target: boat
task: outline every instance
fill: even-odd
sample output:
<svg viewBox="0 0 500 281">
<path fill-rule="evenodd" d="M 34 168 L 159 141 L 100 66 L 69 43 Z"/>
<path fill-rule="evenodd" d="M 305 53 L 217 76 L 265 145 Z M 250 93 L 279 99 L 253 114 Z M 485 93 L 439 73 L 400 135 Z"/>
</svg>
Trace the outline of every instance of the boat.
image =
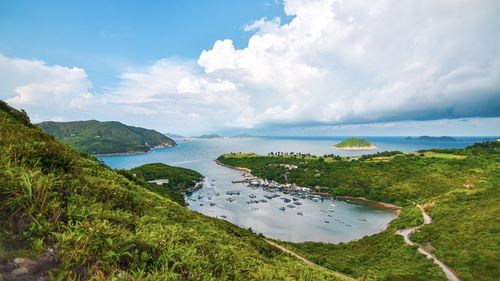
<svg viewBox="0 0 500 281">
<path fill-rule="evenodd" d="M 303 213 L 301 212 L 297 212 L 297 215 L 303 216 Z"/>
<path fill-rule="evenodd" d="M 198 199 L 202 199 L 203 198 L 200 194 L 198 197 Z"/>
<path fill-rule="evenodd" d="M 286 206 L 289 208 L 295 208 L 295 205 L 290 205 L 292 204 Z"/>
<path fill-rule="evenodd" d="M 329 221 L 326 220 L 323 222 L 327 223 L 331 223 Z"/>
<path fill-rule="evenodd" d="M 346 226 L 351 227 L 351 225 L 349 224 L 345 224 Z"/>
<path fill-rule="evenodd" d="M 200 203 L 199 206 L 204 206 L 204 204 L 202 203 Z"/>
<path fill-rule="evenodd" d="M 227 216 L 223 215 L 220 216 L 223 218 L 227 218 Z"/>
<path fill-rule="evenodd" d="M 333 215 L 329 214 L 328 217 L 333 217 Z"/>
<path fill-rule="evenodd" d="M 296 206 L 301 205 L 303 204 L 300 202 L 294 202 L 293 204 L 298 205 Z"/>
<path fill-rule="evenodd" d="M 252 194 L 248 196 L 251 198 L 254 199 L 256 198 L 256 195 L 254 194 Z"/>
<path fill-rule="evenodd" d="M 330 204 L 331 207 L 335 207 L 337 205 L 333 204 Z"/>
<path fill-rule="evenodd" d="M 328 210 L 329 212 L 333 212 L 336 211 L 332 208 L 329 208 Z"/>
<path fill-rule="evenodd" d="M 226 199 L 228 202 L 232 202 L 236 200 L 235 198 L 227 198 Z"/>
<path fill-rule="evenodd" d="M 282 211 L 285 211 L 287 209 L 284 207 L 280 207 L 281 212 Z"/>
<path fill-rule="evenodd" d="M 210 206 L 215 206 L 215 203 L 214 202 L 210 202 Z"/>
<path fill-rule="evenodd" d="M 293 197 L 295 198 L 292 198 L 293 201 L 298 201 L 300 199 Z"/>
<path fill-rule="evenodd" d="M 230 191 L 226 192 L 226 195 L 240 195 L 240 192 L 238 191 Z"/>
<path fill-rule="evenodd" d="M 283 198 L 283 201 L 286 203 L 290 202 L 291 200 L 287 198 Z"/>
<path fill-rule="evenodd" d="M 360 218 L 357 220 L 366 222 L 367 220 L 363 218 Z"/>
<path fill-rule="evenodd" d="M 216 193 L 215 194 L 216 198 L 217 197 L 222 195 L 218 192 Z"/>
</svg>

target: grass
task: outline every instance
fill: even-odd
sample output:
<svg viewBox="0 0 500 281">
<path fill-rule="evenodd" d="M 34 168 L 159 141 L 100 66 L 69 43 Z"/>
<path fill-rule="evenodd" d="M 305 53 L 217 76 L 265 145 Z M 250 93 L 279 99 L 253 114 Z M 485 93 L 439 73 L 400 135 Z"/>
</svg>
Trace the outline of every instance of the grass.
<svg viewBox="0 0 500 281">
<path fill-rule="evenodd" d="M 345 195 L 365 197 L 369 199 L 391 203 L 404 207 L 400 218 L 392 222 L 390 227 L 382 233 L 351 242 L 337 245 L 318 243 L 286 244 L 304 256 L 326 267 L 359 277 L 384 280 L 438 280 L 444 277 L 437 266 L 428 262 L 425 258 L 403 242 L 402 238 L 394 234 L 395 229 L 411 226 L 417 222 L 419 214 L 407 200 L 423 204 L 433 219 L 433 223 L 424 226 L 414 233 L 412 239 L 428 249 L 442 261 L 453 269 L 462 280 L 498 280 L 500 276 L 500 244 L 499 235 L 500 223 L 497 218 L 500 208 L 497 203 L 500 199 L 500 142 L 488 142 L 471 146 L 465 149 L 436 149 L 406 154 L 399 152 L 385 152 L 363 156 L 357 160 L 339 159 L 334 157 L 336 161 L 328 162 L 322 157 L 309 157 L 297 155 L 287 157 L 277 156 L 265 156 L 233 159 L 221 156 L 218 160 L 225 164 L 252 169 L 253 174 L 259 177 L 284 183 L 284 169 L 277 165 L 282 163 L 297 165 L 297 169 L 288 171 L 288 181 L 301 186 L 314 188 L 318 186 L 326 187 L 332 195 Z"/>
<path fill-rule="evenodd" d="M 51 269 L 52 274 L 67 280 L 121 280 L 129 278 L 133 280 L 336 280 L 332 273 L 308 266 L 271 246 L 263 238 L 248 230 L 242 229 L 225 221 L 206 217 L 185 208 L 159 193 L 153 191 L 102 164 L 93 157 L 77 152 L 30 124 L 26 114 L 12 109 L 0 101 L 0 201 L 0 251 L 2 264 L 16 257 L 36 256 L 48 247 L 56 249 L 57 266 Z"/>
</svg>

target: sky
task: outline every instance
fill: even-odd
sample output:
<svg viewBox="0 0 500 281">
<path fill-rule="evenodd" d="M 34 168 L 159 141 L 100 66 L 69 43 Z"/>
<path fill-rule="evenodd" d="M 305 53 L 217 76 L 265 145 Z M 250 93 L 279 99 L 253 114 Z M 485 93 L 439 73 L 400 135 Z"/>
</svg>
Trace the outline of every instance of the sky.
<svg viewBox="0 0 500 281">
<path fill-rule="evenodd" d="M 187 135 L 216 132 L 229 135 L 243 132 L 264 135 L 500 135 L 500 2 L 495 0 L 435 0 L 431 1 L 387 0 L 362 1 L 299 0 L 131 1 L 0 1 L 0 98 L 17 108 L 26 110 L 33 121 L 114 120 L 127 124 Z"/>
</svg>

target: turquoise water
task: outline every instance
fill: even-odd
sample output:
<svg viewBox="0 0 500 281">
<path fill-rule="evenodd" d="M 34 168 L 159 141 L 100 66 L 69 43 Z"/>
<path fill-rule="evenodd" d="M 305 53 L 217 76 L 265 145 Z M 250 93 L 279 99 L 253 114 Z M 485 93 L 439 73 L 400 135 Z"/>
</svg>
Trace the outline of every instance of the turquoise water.
<svg viewBox="0 0 500 281">
<path fill-rule="evenodd" d="M 188 144 L 178 140 L 178 147 L 158 149 L 150 153 L 135 155 L 98 157 L 112 168 L 131 168 L 148 163 L 159 162 L 192 169 L 201 173 L 206 177 L 204 187 L 191 195 L 188 199 L 190 209 L 209 216 L 223 218 L 241 227 L 249 228 L 268 237 L 289 241 L 345 242 L 353 240 L 382 231 L 395 216 L 394 212 L 371 203 L 352 201 L 348 202 L 326 199 L 321 202 L 314 202 L 308 199 L 299 199 L 302 205 L 291 208 L 286 207 L 284 212 L 279 208 L 292 203 L 284 203 L 280 198 L 266 199 L 269 203 L 247 204 L 252 193 L 260 200 L 268 193 L 259 188 L 252 189 L 243 184 L 234 184 L 230 181 L 241 179 L 241 172 L 217 165 L 212 161 L 222 154 L 230 152 L 255 152 L 261 154 L 272 152 L 300 152 L 320 155 L 324 154 L 357 155 L 387 150 L 399 150 L 405 152 L 431 148 L 463 148 L 473 143 L 487 139 L 483 137 L 469 137 L 447 142 L 407 140 L 400 137 L 378 137 L 366 138 L 376 146 L 378 150 L 362 151 L 346 151 L 334 149 L 333 145 L 344 138 L 282 138 L 214 139 L 193 139 Z M 227 196 L 226 191 L 240 191 L 240 196 Z M 283 197 L 292 198 L 292 196 L 279 193 Z M 235 198 L 233 202 L 226 201 L 230 197 Z M 333 212 L 327 210 L 332 208 Z"/>
</svg>

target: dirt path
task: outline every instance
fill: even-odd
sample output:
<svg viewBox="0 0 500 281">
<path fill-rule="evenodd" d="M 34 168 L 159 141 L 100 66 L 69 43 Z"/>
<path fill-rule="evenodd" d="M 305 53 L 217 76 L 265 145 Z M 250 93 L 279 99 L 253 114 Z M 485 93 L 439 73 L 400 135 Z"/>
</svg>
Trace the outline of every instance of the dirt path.
<svg viewBox="0 0 500 281">
<path fill-rule="evenodd" d="M 417 244 L 410 239 L 411 234 L 421 227 L 432 222 L 432 218 L 425 212 L 421 205 L 417 204 L 418 208 L 420 208 L 422 212 L 424 223 L 421 225 L 414 227 L 405 229 L 401 229 L 396 231 L 397 234 L 403 236 L 405 243 L 406 243 L 412 246 L 418 246 L 417 251 L 422 254 L 426 256 L 428 259 L 432 259 L 443 271 L 449 280 L 454 281 L 460 281 L 460 279 L 454 274 L 452 270 L 439 260 L 431 253 L 422 248 Z"/>
<path fill-rule="evenodd" d="M 356 280 L 342 273 L 336 272 L 321 266 L 309 260 L 290 250 L 278 244 L 267 239 L 265 239 L 266 242 L 275 247 L 286 253 L 287 253 L 302 261 L 306 264 L 312 266 L 320 268 L 329 272 L 333 273 L 333 275 L 342 280 Z"/>
</svg>

